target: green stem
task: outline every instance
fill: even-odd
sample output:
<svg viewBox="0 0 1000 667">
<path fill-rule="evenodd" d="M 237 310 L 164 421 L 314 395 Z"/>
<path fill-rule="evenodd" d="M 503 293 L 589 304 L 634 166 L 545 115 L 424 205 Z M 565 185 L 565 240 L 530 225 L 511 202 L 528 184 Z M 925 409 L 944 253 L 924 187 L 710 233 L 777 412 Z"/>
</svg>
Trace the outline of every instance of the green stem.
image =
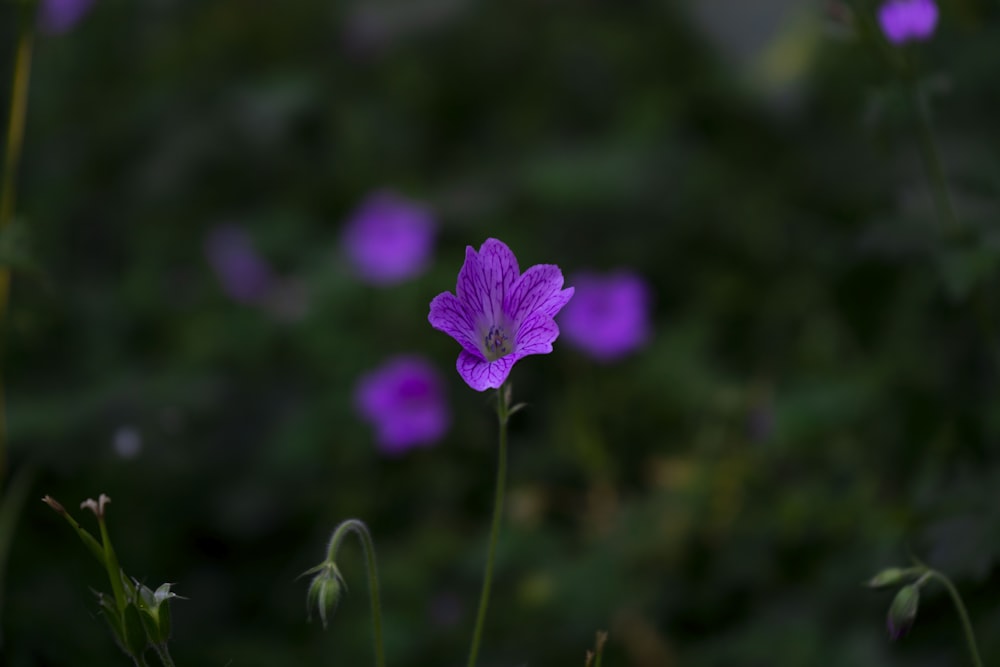
<svg viewBox="0 0 1000 667">
<path fill-rule="evenodd" d="M 161 644 L 153 644 L 153 647 L 164 667 L 176 667 L 169 652 L 166 642 Z"/>
<path fill-rule="evenodd" d="M 915 111 L 919 146 L 939 217 L 950 232 L 954 233 L 959 231 L 960 225 L 953 205 L 947 180 L 938 149 L 933 135 L 928 104 L 913 75 L 904 71 L 903 79 Z"/>
<path fill-rule="evenodd" d="M 935 570 L 928 570 L 927 574 L 941 582 L 947 590 L 956 608 L 962 624 L 967 645 L 972 658 L 973 665 L 976 667 L 984 667 L 980 656 L 969 616 L 966 608 L 957 590 L 949 578 Z"/>
<path fill-rule="evenodd" d="M 368 575 L 373 619 L 376 667 L 385 667 L 379 581 L 373 540 L 365 524 L 357 519 L 349 519 L 338 526 L 331 537 L 327 551 L 327 562 L 335 562 L 335 558 L 341 542 L 349 533 L 358 534 L 365 553 Z"/>
<path fill-rule="evenodd" d="M 498 465 L 494 505 L 486 567 L 467 667 L 474 667 L 477 659 L 491 587 L 496 548 L 501 521 L 504 499 L 507 461 L 507 427 L 510 413 L 508 399 L 504 385 L 497 390 L 497 411 L 499 423 L 499 442 Z"/>
<path fill-rule="evenodd" d="M 2 180 L 0 184 L 0 233 L 12 223 L 15 207 L 16 179 L 24 134 L 33 46 L 33 32 L 32 21 L 25 10 L 20 19 L 16 42 L 11 88 L 10 108 L 6 136 Z M 3 396 L 3 387 L 0 381 L 0 485 L 6 476 L 7 461 L 6 444 L 6 418 Z M 10 283 L 10 272 L 8 267 L 0 267 L 0 332 L 6 315 Z"/>
</svg>

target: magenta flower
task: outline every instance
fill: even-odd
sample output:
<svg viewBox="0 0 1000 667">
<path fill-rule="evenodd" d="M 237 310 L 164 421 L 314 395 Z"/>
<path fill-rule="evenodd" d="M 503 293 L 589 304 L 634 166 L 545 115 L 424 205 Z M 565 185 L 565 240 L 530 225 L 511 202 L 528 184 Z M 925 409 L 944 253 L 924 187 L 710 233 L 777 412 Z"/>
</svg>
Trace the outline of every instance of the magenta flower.
<svg viewBox="0 0 1000 667">
<path fill-rule="evenodd" d="M 249 236 L 243 228 L 236 225 L 223 225 L 212 230 L 205 241 L 205 254 L 209 262 L 227 295 L 234 300 L 243 303 L 258 303 L 264 300 L 272 289 L 274 279 L 270 266 L 258 255 Z"/>
<path fill-rule="evenodd" d="M 387 191 L 379 191 L 366 198 L 352 215 L 345 228 L 342 240 L 350 261 L 357 275 L 367 282 L 378 285 L 395 284 L 419 275 L 427 268 L 433 248 L 435 225 L 430 213 L 427 209 L 394 193 Z"/>
<path fill-rule="evenodd" d="M 432 300 L 428 319 L 433 327 L 450 335 L 463 347 L 457 361 L 457 371 L 469 386 L 478 391 L 500 387 L 506 380 L 514 363 L 528 355 L 549 353 L 559 333 L 554 317 L 572 297 L 575 288 L 562 289 L 563 276 L 558 266 L 545 264 L 532 266 L 524 274 L 520 274 L 516 257 L 504 242 L 491 238 L 485 241 L 478 254 L 471 246 L 467 247 L 465 261 L 459 273 L 455 295 L 445 291 Z"/>
<path fill-rule="evenodd" d="M 650 335 L 650 291 L 646 282 L 639 276 L 627 270 L 605 275 L 585 273 L 574 275 L 573 282 L 577 290 L 576 296 L 559 317 L 561 327 L 568 342 L 599 361 L 606 362 L 617 360 L 647 342 Z"/>
<path fill-rule="evenodd" d="M 933 0 L 888 0 L 878 9 L 878 17 L 879 23 L 888 40 L 895 44 L 900 44 L 910 41 L 926 40 L 933 34 L 938 20 L 938 8 Z"/>
<path fill-rule="evenodd" d="M 374 425 L 377 445 L 382 452 L 389 455 L 398 455 L 415 447 L 432 445 L 443 437 L 450 423 L 450 413 L 445 399 L 443 382 L 436 370 L 421 357 L 399 356 L 391 359 L 360 379 L 355 390 L 355 403 L 362 417 Z"/>
<path fill-rule="evenodd" d="M 39 23 L 43 31 L 52 34 L 57 34 L 66 32 L 75 26 L 89 10 L 95 0 L 41 0 L 39 14 Z"/>
</svg>

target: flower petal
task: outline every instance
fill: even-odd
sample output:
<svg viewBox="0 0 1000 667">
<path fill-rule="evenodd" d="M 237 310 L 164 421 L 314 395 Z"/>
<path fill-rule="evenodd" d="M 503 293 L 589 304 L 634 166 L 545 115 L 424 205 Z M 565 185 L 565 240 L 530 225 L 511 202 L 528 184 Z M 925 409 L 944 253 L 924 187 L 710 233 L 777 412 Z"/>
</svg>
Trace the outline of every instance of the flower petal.
<svg viewBox="0 0 1000 667">
<path fill-rule="evenodd" d="M 479 256 L 473 247 L 467 245 L 465 261 L 459 272 L 456 290 L 457 297 L 468 309 L 473 318 L 481 311 L 479 290 L 477 286 L 478 278 L 481 274 L 479 263 Z"/>
<path fill-rule="evenodd" d="M 559 327 L 552 318 L 541 312 L 536 312 L 529 315 L 522 323 L 516 334 L 515 345 L 515 351 L 517 358 L 533 354 L 543 354 L 552 352 L 552 343 L 559 337 Z"/>
<path fill-rule="evenodd" d="M 570 287 L 556 293 L 546 301 L 542 310 L 548 317 L 553 317 L 561 311 L 564 306 L 568 303 L 575 293 L 575 287 Z"/>
<path fill-rule="evenodd" d="M 505 296 L 519 276 L 519 266 L 516 258 L 507 245 L 497 239 L 489 238 L 483 243 L 478 254 L 469 246 L 466 252 L 466 261 L 460 272 L 457 290 L 458 298 L 466 305 L 473 317 L 485 316 L 483 323 L 491 325 L 500 321 Z"/>
<path fill-rule="evenodd" d="M 432 327 L 446 333 L 460 343 L 464 349 L 475 356 L 484 357 L 476 342 L 476 336 L 474 322 L 466 307 L 456 296 L 449 292 L 442 292 L 431 301 L 428 319 Z"/>
<path fill-rule="evenodd" d="M 515 323 L 520 323 L 533 312 L 540 311 L 552 318 L 567 302 L 573 293 L 572 288 L 561 290 L 564 281 L 562 273 L 558 266 L 549 264 L 531 266 L 513 285 L 504 304 L 504 310 Z"/>
<path fill-rule="evenodd" d="M 458 372 L 470 387 L 477 391 L 483 391 L 489 388 L 499 388 L 507 378 L 514 363 L 517 359 L 517 355 L 509 355 L 491 362 L 487 361 L 464 350 L 459 355 L 456 366 Z"/>
</svg>

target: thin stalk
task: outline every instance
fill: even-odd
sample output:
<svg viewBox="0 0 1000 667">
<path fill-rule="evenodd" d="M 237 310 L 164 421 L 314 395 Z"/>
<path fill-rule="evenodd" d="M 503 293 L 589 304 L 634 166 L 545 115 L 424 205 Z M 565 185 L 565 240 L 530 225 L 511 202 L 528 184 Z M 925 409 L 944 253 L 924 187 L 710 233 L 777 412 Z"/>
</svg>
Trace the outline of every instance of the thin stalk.
<svg viewBox="0 0 1000 667">
<path fill-rule="evenodd" d="M 938 215 L 947 230 L 954 233 L 960 230 L 960 224 L 954 208 L 947 179 L 933 133 L 927 100 L 911 73 L 905 72 L 902 77 L 915 111 L 918 143 L 929 183 L 931 187 Z"/>
<path fill-rule="evenodd" d="M 956 608 L 962 624 L 966 641 L 974 667 L 983 667 L 969 615 L 959 593 L 948 577 L 935 570 L 929 570 L 927 574 L 932 578 L 936 579 L 944 585 L 948 592 Z"/>
<path fill-rule="evenodd" d="M 486 567 L 467 667 L 475 667 L 490 595 L 496 550 L 504 502 L 507 459 L 507 428 L 510 412 L 504 385 L 497 390 L 497 411 L 499 423 L 499 441 L 498 464 L 494 505 Z"/>
<path fill-rule="evenodd" d="M 350 532 L 359 536 L 365 554 L 368 574 L 372 611 L 375 649 L 375 659 L 376 667 L 385 667 L 385 658 L 383 644 L 383 635 L 379 581 L 373 540 L 365 524 L 357 519 L 349 519 L 338 526 L 331 537 L 327 551 L 327 561 L 333 563 L 342 541 Z"/>
<path fill-rule="evenodd" d="M 153 644 L 153 647 L 158 656 L 163 667 L 176 667 L 169 653 L 166 643 L 162 644 Z"/>
<path fill-rule="evenodd" d="M 3 162 L 3 173 L 0 179 L 0 233 L 10 225 L 14 216 L 17 173 L 23 143 L 33 46 L 33 29 L 31 19 L 21 16 L 16 41 L 12 78 L 10 104 Z M 7 461 L 6 442 L 6 419 L 2 382 L 0 382 L 0 486 L 6 476 Z M 0 267 L 0 333 L 6 316 L 10 285 L 10 272 L 8 267 Z"/>
</svg>

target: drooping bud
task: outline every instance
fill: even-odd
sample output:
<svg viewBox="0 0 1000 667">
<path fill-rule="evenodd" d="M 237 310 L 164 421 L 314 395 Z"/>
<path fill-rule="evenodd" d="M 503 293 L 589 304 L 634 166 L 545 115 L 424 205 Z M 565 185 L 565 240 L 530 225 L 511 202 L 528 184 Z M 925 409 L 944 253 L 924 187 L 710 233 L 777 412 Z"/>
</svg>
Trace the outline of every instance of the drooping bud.
<svg viewBox="0 0 1000 667">
<path fill-rule="evenodd" d="M 307 571 L 303 575 L 315 573 L 307 594 L 307 613 L 311 619 L 311 612 L 313 607 L 317 608 L 324 630 L 327 626 L 327 614 L 335 611 L 343 592 L 346 588 L 346 584 L 335 563 L 329 560 Z"/>
<path fill-rule="evenodd" d="M 914 623 L 918 608 L 919 598 L 919 587 L 914 583 L 901 588 L 895 597 L 890 607 L 887 618 L 887 626 L 891 639 L 897 640 L 908 632 Z"/>
<path fill-rule="evenodd" d="M 877 589 L 891 586 L 902 583 L 909 577 L 910 571 L 902 568 L 892 567 L 881 571 L 865 583 L 868 587 Z"/>
</svg>

